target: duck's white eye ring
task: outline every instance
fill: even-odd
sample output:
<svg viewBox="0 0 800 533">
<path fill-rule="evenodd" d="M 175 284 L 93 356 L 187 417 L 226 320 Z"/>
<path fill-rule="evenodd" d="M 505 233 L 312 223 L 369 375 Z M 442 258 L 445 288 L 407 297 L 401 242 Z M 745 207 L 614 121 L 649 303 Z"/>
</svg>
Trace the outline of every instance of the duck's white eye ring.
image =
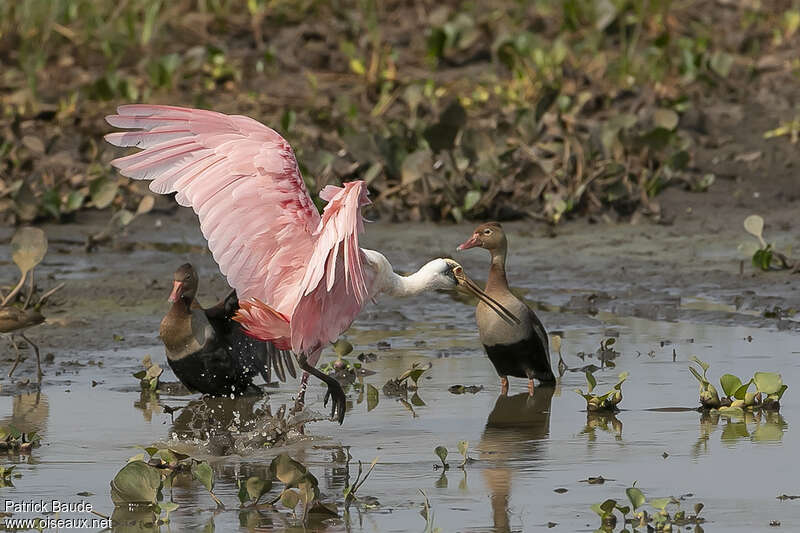
<svg viewBox="0 0 800 533">
<path fill-rule="evenodd" d="M 490 235 L 491 234 L 491 230 L 489 229 L 485 229 L 483 233 L 486 235 Z"/>
</svg>

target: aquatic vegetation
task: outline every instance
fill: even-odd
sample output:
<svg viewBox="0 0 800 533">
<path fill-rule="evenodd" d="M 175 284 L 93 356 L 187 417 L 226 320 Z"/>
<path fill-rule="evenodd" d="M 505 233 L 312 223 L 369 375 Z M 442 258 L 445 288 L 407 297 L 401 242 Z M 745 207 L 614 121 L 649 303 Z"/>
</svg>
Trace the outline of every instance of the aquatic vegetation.
<svg viewBox="0 0 800 533">
<path fill-rule="evenodd" d="M 139 200 L 138 205 L 134 211 L 129 210 L 124 207 L 114 212 L 103 230 L 96 234 L 87 236 L 85 247 L 86 252 L 91 252 L 96 249 L 99 245 L 110 241 L 119 234 L 137 218 L 151 211 L 155 203 L 154 197 L 150 195 L 145 195 Z M 92 201 L 96 204 L 99 200 L 105 207 L 111 204 L 118 187 L 116 182 L 111 182 L 105 178 L 99 178 L 102 182 L 97 191 L 97 199 Z"/>
<path fill-rule="evenodd" d="M 131 457 L 126 465 L 118 472 L 110 483 L 112 500 L 117 507 L 132 508 L 138 506 L 159 512 L 164 511 L 167 515 L 177 507 L 173 502 L 164 500 L 163 489 L 171 490 L 178 477 L 188 477 L 200 482 L 220 509 L 224 509 L 224 505 L 214 493 L 214 479 L 213 472 L 208 462 L 198 460 L 190 456 L 168 448 L 160 448 L 156 446 L 142 447 L 144 452 Z"/>
<path fill-rule="evenodd" d="M 12 425 L 0 428 L 0 452 L 11 453 L 29 454 L 33 448 L 39 447 L 41 442 L 41 436 L 34 432 L 25 433 L 20 431 Z"/>
<path fill-rule="evenodd" d="M 795 269 L 800 269 L 800 262 L 794 263 L 783 253 L 775 249 L 774 244 L 766 242 L 763 236 L 764 219 L 758 215 L 750 215 L 744 219 L 744 229 L 758 240 L 758 247 L 753 247 L 745 245 L 740 245 L 740 249 L 752 256 L 752 262 L 753 266 L 764 271 L 775 270 Z"/>
<path fill-rule="evenodd" d="M 426 523 L 424 533 L 442 533 L 442 528 L 435 526 L 434 513 L 429 500 L 425 492 L 421 489 L 418 490 L 423 496 L 424 499 L 420 513 Z"/>
<path fill-rule="evenodd" d="M 614 360 L 621 354 L 612 347 L 616 342 L 616 338 L 610 337 L 600 341 L 600 345 L 597 350 L 593 353 L 578 352 L 576 355 L 583 360 L 587 357 L 596 357 L 601 363 L 601 368 L 606 367 L 612 368 L 616 366 Z M 557 344 L 560 349 L 560 339 Z"/>
<path fill-rule="evenodd" d="M 432 367 L 432 363 L 429 362 L 425 363 L 415 361 L 409 369 L 404 372 L 397 378 L 391 378 L 383 385 L 383 393 L 388 397 L 394 397 L 399 396 L 406 397 L 408 392 L 418 390 L 418 381 L 422 375 Z M 414 383 L 408 383 L 409 380 Z"/>
<path fill-rule="evenodd" d="M 575 389 L 575 392 L 584 397 L 587 403 L 587 410 L 591 412 L 615 412 L 619 410 L 618 405 L 622 400 L 621 386 L 628 377 L 629 373 L 625 372 L 619 374 L 617 383 L 606 393 L 601 395 L 597 395 L 592 392 L 597 384 L 595 377 L 590 371 L 585 372 L 587 383 L 587 391 L 585 394 L 582 389 Z"/>
<path fill-rule="evenodd" d="M 142 362 L 144 369 L 133 374 L 133 376 L 140 381 L 140 384 L 143 391 L 154 391 L 158 389 L 159 379 L 164 370 L 157 364 L 152 362 L 150 355 L 145 355 Z"/>
<path fill-rule="evenodd" d="M 475 462 L 475 460 L 469 456 L 469 444 L 467 440 L 462 440 L 457 443 L 458 452 L 462 455 L 462 460 L 458 467 L 462 469 L 468 464 Z M 445 446 L 439 445 L 434 450 L 435 455 L 440 459 L 442 465 L 436 464 L 434 465 L 434 469 L 448 470 L 450 467 L 446 460 L 449 454 L 448 450 Z"/>
<path fill-rule="evenodd" d="M 702 409 L 715 409 L 724 415 L 742 415 L 745 410 L 778 410 L 780 406 L 780 401 L 788 386 L 783 383 L 780 374 L 772 372 L 756 372 L 752 378 L 744 382 L 738 377 L 731 374 L 725 374 L 719 379 L 723 394 L 721 397 L 715 386 L 707 379 L 707 372 L 710 365 L 693 355 L 690 360 L 701 368 L 702 374 L 692 366 L 688 367 L 690 371 L 700 384 L 700 401 Z M 755 391 L 748 390 L 755 384 Z"/>
<path fill-rule="evenodd" d="M 704 506 L 701 502 L 694 505 L 692 514 L 688 514 L 680 508 L 681 500 L 671 497 L 648 499 L 640 489 L 636 487 L 636 481 L 633 485 L 625 490 L 629 505 L 624 505 L 615 499 L 608 499 L 600 503 L 592 504 L 591 509 L 600 517 L 601 525 L 597 532 L 610 533 L 617 531 L 618 521 L 618 513 L 622 518 L 620 533 L 636 531 L 640 528 L 649 531 L 673 531 L 673 527 L 680 528 L 690 525 L 694 526 L 694 531 L 699 532 L 704 531 L 700 525 L 705 519 L 699 516 Z M 651 507 L 649 513 L 645 506 Z"/>
<path fill-rule="evenodd" d="M 435 455 L 439 458 L 441 462 L 441 466 L 439 465 L 434 465 L 434 469 L 442 468 L 444 470 L 448 470 L 450 465 L 446 461 L 448 455 L 448 451 L 446 447 L 439 445 L 434 450 Z"/>
<path fill-rule="evenodd" d="M 21 478 L 22 476 L 19 472 L 15 473 L 14 471 L 16 467 L 14 464 L 10 466 L 0 466 L 0 488 L 13 487 L 13 483 L 12 478 Z"/>
<path fill-rule="evenodd" d="M 475 394 L 485 389 L 484 388 L 483 385 L 469 385 L 467 386 L 460 384 L 449 386 L 448 391 L 452 394 L 459 395 L 467 393 Z"/>
<path fill-rule="evenodd" d="M 356 478 L 352 483 L 348 483 L 343 490 L 344 502 L 345 510 L 347 510 L 352 503 L 359 500 L 357 493 L 359 489 L 366 481 L 377 463 L 379 458 L 377 456 L 372 462 L 366 472 L 364 473 L 362 478 L 363 469 L 362 462 L 358 460 L 358 469 Z"/>
</svg>

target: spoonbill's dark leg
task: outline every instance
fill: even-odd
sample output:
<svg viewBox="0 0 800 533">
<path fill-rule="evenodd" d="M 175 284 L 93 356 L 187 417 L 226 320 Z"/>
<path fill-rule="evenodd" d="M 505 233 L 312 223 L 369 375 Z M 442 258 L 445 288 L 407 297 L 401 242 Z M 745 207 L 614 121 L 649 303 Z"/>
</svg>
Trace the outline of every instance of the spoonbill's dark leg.
<svg viewBox="0 0 800 533">
<path fill-rule="evenodd" d="M 307 378 L 308 374 L 313 375 L 322 381 L 327 385 L 328 389 L 325 396 L 324 405 L 327 406 L 328 400 L 332 398 L 332 403 L 331 418 L 335 419 L 342 425 L 346 409 L 346 396 L 339 382 L 334 378 L 325 374 L 309 364 L 306 355 L 302 354 L 298 358 L 298 363 L 301 369 L 305 372 L 303 378 Z M 298 396 L 298 402 L 301 410 L 303 405 L 305 390 L 305 381 L 302 380 L 301 395 Z"/>
<path fill-rule="evenodd" d="M 507 377 L 505 376 L 501 376 L 501 393 L 502 395 L 506 395 L 508 394 L 509 386 L 509 382 Z"/>
<path fill-rule="evenodd" d="M 305 400 L 305 395 L 307 387 L 307 384 L 309 376 L 309 372 L 305 371 L 301 377 L 299 392 L 298 393 L 296 403 L 300 408 L 296 410 L 301 410 Z"/>
</svg>

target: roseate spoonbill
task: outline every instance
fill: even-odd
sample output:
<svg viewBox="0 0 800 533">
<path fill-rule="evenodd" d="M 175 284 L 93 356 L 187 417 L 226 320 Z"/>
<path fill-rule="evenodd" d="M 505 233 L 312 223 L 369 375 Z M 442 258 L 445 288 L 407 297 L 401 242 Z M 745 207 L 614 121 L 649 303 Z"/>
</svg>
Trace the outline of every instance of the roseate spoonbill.
<svg viewBox="0 0 800 533">
<path fill-rule="evenodd" d="M 521 300 L 510 291 L 506 277 L 505 266 L 507 251 L 507 238 L 501 225 L 494 221 L 477 226 L 471 238 L 459 246 L 458 251 L 480 246 L 491 253 L 491 263 L 485 293 L 520 319 L 519 323 L 497 320 L 493 312 L 480 301 L 476 307 L 476 316 L 481 341 L 489 358 L 494 366 L 501 379 L 501 393 L 507 394 L 509 385 L 508 376 L 528 378 L 528 389 L 531 396 L 534 392 L 534 377 L 542 383 L 555 384 L 555 378 L 551 367 L 547 332 L 536 314 Z"/>
<path fill-rule="evenodd" d="M 32 309 L 25 310 L 12 306 L 5 306 L 0 308 L 0 334 L 6 334 L 15 350 L 16 354 L 16 359 L 8 374 L 10 378 L 21 360 L 21 355 L 13 337 L 17 335 L 23 338 L 34 350 L 36 356 L 37 366 L 37 379 L 40 384 L 43 374 L 40 361 L 40 354 L 38 346 L 25 336 L 24 330 L 44 322 L 45 318 L 39 311 Z"/>
<path fill-rule="evenodd" d="M 161 323 L 159 335 L 165 345 L 168 364 L 181 382 L 189 389 L 214 396 L 244 394 L 252 385 L 252 378 L 259 372 L 268 384 L 271 378 L 271 365 L 280 381 L 285 381 L 284 361 L 290 376 L 297 377 L 290 352 L 276 349 L 273 344 L 255 340 L 243 332 L 240 325 L 232 319 L 239 307 L 236 291 L 232 291 L 214 307 L 203 309 L 195 298 L 198 285 L 198 274 L 191 264 L 185 263 L 174 272 L 173 287 L 168 300 L 173 303 Z"/>
<path fill-rule="evenodd" d="M 144 148 L 141 152 L 111 161 L 125 177 L 152 181 L 149 188 L 160 195 L 175 192 L 178 204 L 193 207 L 214 258 L 241 300 L 236 318 L 250 336 L 273 343 L 279 349 L 293 351 L 304 372 L 296 405 L 302 406 L 309 372 L 327 383 L 326 401 L 333 397 L 332 416 L 342 422 L 345 412 L 345 396 L 339 383 L 314 368 L 326 343 L 336 340 L 350 325 L 366 302 L 382 293 L 400 297 L 437 289 L 462 288 L 477 295 L 499 314 L 508 313 L 467 279 L 457 262 L 441 258 L 431 261 L 411 276 L 396 275 L 387 259 L 381 253 L 359 248 L 359 235 L 363 230 L 362 207 L 370 203 L 365 181 L 352 181 L 340 187 L 328 185 L 318 194 L 327 204 L 321 216 L 309 196 L 290 145 L 277 132 L 248 117 L 180 107 L 139 104 L 119 106 L 117 114 L 106 118 L 112 126 L 137 130 L 107 134 L 105 139 L 115 146 Z"/>
</svg>

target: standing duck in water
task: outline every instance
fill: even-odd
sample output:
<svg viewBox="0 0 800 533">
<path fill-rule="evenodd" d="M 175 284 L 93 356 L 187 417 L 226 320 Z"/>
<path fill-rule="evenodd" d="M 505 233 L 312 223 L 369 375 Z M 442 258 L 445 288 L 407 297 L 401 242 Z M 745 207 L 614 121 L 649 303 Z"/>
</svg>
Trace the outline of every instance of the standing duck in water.
<svg viewBox="0 0 800 533">
<path fill-rule="evenodd" d="M 547 333 L 539 318 L 527 305 L 510 291 L 506 277 L 505 266 L 507 251 L 507 239 L 501 225 L 496 222 L 488 222 L 477 227 L 471 238 L 459 246 L 458 251 L 481 246 L 491 253 L 491 263 L 485 293 L 519 318 L 519 323 L 512 323 L 502 320 L 482 302 L 477 303 L 476 315 L 481 341 L 490 359 L 501 379 L 501 393 L 507 395 L 509 385 L 508 376 L 528 378 L 528 389 L 531 396 L 534 392 L 534 378 L 545 384 L 555 384 L 555 377 L 551 368 Z"/>
<path fill-rule="evenodd" d="M 290 352 L 276 349 L 273 344 L 256 340 L 246 335 L 239 324 L 232 319 L 240 307 L 235 291 L 231 291 L 226 298 L 213 307 L 204 310 L 195 299 L 198 283 L 197 273 L 190 263 L 182 264 L 175 272 L 172 291 L 169 298 L 172 305 L 161 323 L 159 335 L 165 345 L 168 364 L 181 382 L 191 390 L 214 396 L 235 394 L 239 396 L 252 387 L 252 380 L 258 373 L 269 383 L 271 376 L 271 364 L 280 380 L 285 382 L 284 361 L 290 376 L 297 377 Z"/>
</svg>

